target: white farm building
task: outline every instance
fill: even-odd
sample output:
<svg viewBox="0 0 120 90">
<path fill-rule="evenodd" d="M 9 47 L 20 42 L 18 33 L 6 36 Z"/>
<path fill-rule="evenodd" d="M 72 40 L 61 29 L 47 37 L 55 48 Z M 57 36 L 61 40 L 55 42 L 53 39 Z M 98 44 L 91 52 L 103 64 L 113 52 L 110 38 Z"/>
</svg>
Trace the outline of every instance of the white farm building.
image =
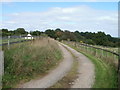
<svg viewBox="0 0 120 90">
<path fill-rule="evenodd" d="M 33 39 L 33 36 L 30 34 L 29 34 L 24 38 L 27 39 Z"/>
</svg>

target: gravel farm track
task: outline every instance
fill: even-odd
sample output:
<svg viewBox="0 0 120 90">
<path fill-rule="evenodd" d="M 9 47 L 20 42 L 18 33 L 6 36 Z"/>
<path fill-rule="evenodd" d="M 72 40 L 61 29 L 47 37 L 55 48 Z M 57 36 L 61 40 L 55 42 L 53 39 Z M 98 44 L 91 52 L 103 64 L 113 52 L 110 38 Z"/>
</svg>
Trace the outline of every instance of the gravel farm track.
<svg viewBox="0 0 120 90">
<path fill-rule="evenodd" d="M 17 88 L 48 88 L 52 86 L 64 77 L 71 69 L 73 62 L 74 58 L 73 55 L 74 55 L 76 59 L 74 60 L 78 60 L 79 64 L 78 71 L 78 76 L 77 74 L 78 78 L 74 81 L 74 84 L 70 87 L 73 88 L 91 88 L 94 83 L 95 76 L 94 67 L 93 63 L 85 56 L 82 54 L 73 49 L 66 45 L 58 42 L 60 48 L 63 54 L 63 59 L 57 67 L 51 71 L 46 75 L 42 78 L 37 78 L 37 80 L 35 79 L 30 81 L 18 86 Z"/>
</svg>

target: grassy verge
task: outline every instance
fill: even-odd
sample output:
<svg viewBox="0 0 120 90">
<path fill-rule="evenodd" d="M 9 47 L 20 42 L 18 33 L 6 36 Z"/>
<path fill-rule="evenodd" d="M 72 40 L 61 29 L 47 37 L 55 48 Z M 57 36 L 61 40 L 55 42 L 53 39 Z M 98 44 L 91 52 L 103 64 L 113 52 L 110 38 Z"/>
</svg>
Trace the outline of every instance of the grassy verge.
<svg viewBox="0 0 120 90">
<path fill-rule="evenodd" d="M 103 61 L 103 60 L 97 58 L 82 51 L 78 48 L 75 47 L 71 45 L 68 45 L 71 47 L 80 52 L 86 56 L 94 63 L 95 67 L 95 82 L 93 86 L 93 88 L 117 88 L 117 74 L 115 70 L 115 68 L 111 67 L 111 66 L 104 62 Z"/>
<path fill-rule="evenodd" d="M 94 63 L 95 67 L 95 75 L 96 73 L 95 77 L 96 75 L 95 82 L 93 88 L 117 88 L 117 74 L 114 68 L 109 66 L 110 65 L 105 64 L 103 61 L 88 54 L 84 53 L 83 54 L 85 55 Z"/>
<path fill-rule="evenodd" d="M 9 51 L 8 49 L 4 47 L 4 52 L 5 60 L 4 67 L 5 65 L 4 71 L 5 69 L 5 73 L 3 77 L 3 88 L 9 88 L 14 87 L 19 83 L 23 83 L 32 79 L 36 77 L 37 76 L 43 75 L 47 74 L 49 70 L 58 64 L 62 58 L 62 56 L 61 52 L 58 47 L 59 47 L 55 41 L 50 39 L 44 38 L 42 39 L 29 42 L 27 42 L 16 44 L 11 45 Z"/>
<path fill-rule="evenodd" d="M 75 59 L 76 57 L 71 53 L 74 58 L 73 64 L 71 69 L 68 74 L 64 77 L 63 76 L 62 80 L 58 81 L 56 84 L 49 88 L 70 88 L 74 81 L 77 77 L 78 72 L 78 68 L 79 64 L 77 60 Z"/>
</svg>

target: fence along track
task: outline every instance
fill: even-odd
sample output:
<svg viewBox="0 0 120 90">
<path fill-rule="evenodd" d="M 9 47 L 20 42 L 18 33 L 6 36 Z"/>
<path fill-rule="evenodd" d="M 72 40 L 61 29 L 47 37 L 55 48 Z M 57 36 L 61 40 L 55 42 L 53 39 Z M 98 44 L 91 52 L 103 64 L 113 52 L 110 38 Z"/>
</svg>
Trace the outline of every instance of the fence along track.
<svg viewBox="0 0 120 90">
<path fill-rule="evenodd" d="M 118 74 L 118 87 L 120 90 L 120 54 L 118 53 L 113 52 L 108 50 L 96 47 L 90 45 L 84 44 L 78 42 L 64 41 L 63 42 L 69 45 L 71 45 L 80 49 L 80 50 L 95 56 L 96 57 L 101 59 L 102 60 L 103 60 L 112 66 L 115 67 L 116 70 Z"/>
<path fill-rule="evenodd" d="M 32 41 L 33 39 L 23 39 L 26 37 L 18 36 L 9 36 L 7 37 L 3 37 L 2 39 L 2 43 L 0 43 L 0 46 L 8 45 L 8 48 L 10 44 L 14 44 L 28 41 Z M 42 37 L 39 36 L 34 36 L 34 39 L 40 38 Z"/>
<path fill-rule="evenodd" d="M 119 54 L 108 50 L 96 47 L 89 45 L 76 42 L 72 42 L 64 41 L 66 44 L 70 44 L 71 45 L 79 48 L 80 50 L 93 55 L 97 57 L 97 58 L 104 59 L 110 59 L 111 61 L 111 59 L 115 61 L 116 62 L 118 62 L 113 64 L 117 64 L 112 66 L 117 66 L 118 67 L 119 62 L 118 64 L 119 58 Z"/>
</svg>

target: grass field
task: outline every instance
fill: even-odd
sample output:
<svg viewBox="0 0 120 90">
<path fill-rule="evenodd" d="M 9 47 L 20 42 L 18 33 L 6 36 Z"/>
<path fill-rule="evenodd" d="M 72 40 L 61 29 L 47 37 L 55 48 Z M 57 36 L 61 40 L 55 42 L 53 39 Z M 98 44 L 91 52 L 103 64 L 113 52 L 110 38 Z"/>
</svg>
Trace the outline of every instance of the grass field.
<svg viewBox="0 0 120 90">
<path fill-rule="evenodd" d="M 95 82 L 93 86 L 93 88 L 117 88 L 117 73 L 115 69 L 116 68 L 112 66 L 109 64 L 105 62 L 107 61 L 102 60 L 97 57 L 92 55 L 89 53 L 87 53 L 79 48 L 80 47 L 76 47 L 72 44 L 63 42 L 66 44 L 78 51 L 85 55 L 86 56 L 94 63 L 95 67 Z M 85 49 L 85 50 L 87 49 L 83 48 L 81 49 Z"/>
<path fill-rule="evenodd" d="M 59 47 L 55 41 L 47 38 L 44 38 L 36 40 L 28 42 L 27 42 L 16 44 L 11 45 L 9 50 L 5 47 L 3 47 L 4 51 L 5 61 L 4 66 L 6 67 L 4 68 L 5 72 L 3 78 L 3 88 L 8 88 L 15 87 L 17 84 L 22 83 L 28 81 L 33 78 L 39 76 L 37 75 L 41 76 L 47 74 L 47 72 L 59 63 L 62 58 L 62 55 L 60 49 L 59 51 Z"/>
</svg>

